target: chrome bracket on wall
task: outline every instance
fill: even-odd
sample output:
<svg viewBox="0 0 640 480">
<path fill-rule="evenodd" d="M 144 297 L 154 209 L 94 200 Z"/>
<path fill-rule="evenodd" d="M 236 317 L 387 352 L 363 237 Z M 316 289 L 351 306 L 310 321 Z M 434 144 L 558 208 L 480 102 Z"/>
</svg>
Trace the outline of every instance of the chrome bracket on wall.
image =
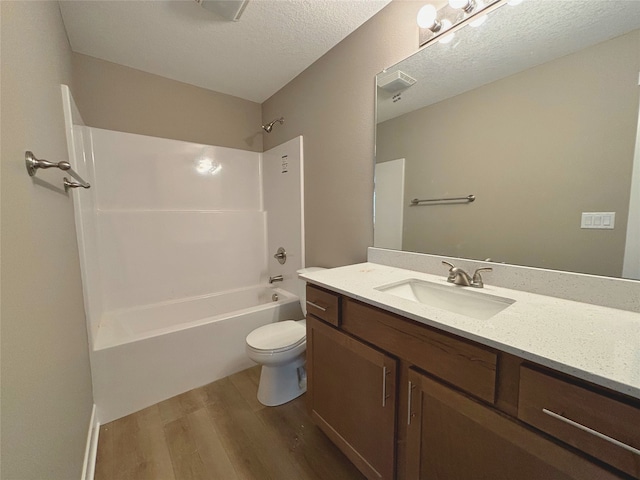
<svg viewBox="0 0 640 480">
<path fill-rule="evenodd" d="M 35 176 L 38 169 L 57 168 L 64 171 L 68 171 L 78 182 L 72 182 L 65 176 L 63 182 L 66 192 L 70 188 L 76 188 L 81 187 L 86 189 L 90 188 L 90 184 L 82 179 L 82 177 L 73 170 L 69 162 L 63 161 L 56 163 L 42 159 L 37 159 L 31 151 L 25 151 L 25 163 L 28 174 L 32 177 Z"/>
<path fill-rule="evenodd" d="M 285 264 L 286 262 L 287 255 L 285 250 L 283 247 L 279 247 L 276 254 L 275 253 L 274 258 L 276 258 L 280 264 Z"/>
<path fill-rule="evenodd" d="M 67 191 L 71 188 L 83 188 L 87 189 L 91 187 L 88 183 L 84 183 L 76 182 L 70 180 L 66 177 L 63 178 L 63 183 L 65 191 Z"/>
</svg>

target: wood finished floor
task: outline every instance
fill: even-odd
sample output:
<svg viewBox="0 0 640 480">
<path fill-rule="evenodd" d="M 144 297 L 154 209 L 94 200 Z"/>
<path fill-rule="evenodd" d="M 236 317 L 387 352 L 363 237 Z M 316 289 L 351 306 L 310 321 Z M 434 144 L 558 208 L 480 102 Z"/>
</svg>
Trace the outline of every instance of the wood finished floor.
<svg viewBox="0 0 640 480">
<path fill-rule="evenodd" d="M 264 407 L 256 399 L 260 370 L 258 366 L 172 398 L 138 412 L 100 427 L 95 480 L 187 480 L 196 479 L 219 480 L 360 480 L 365 479 L 346 458 L 312 422 L 306 412 L 303 396 L 280 407 Z"/>
</svg>

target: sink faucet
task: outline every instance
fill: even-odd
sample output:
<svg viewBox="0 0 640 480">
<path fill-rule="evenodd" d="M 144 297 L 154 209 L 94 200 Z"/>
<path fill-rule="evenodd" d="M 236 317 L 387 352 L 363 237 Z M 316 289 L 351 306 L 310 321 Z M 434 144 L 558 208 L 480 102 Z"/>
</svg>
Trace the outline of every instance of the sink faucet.
<svg viewBox="0 0 640 480">
<path fill-rule="evenodd" d="M 461 268 L 457 267 L 446 261 L 442 261 L 443 264 L 450 267 L 447 281 L 456 285 L 465 286 L 469 286 L 477 288 L 483 288 L 484 286 L 483 280 L 480 272 L 485 271 L 492 271 L 492 268 L 485 267 L 476 269 L 472 277 Z"/>
<path fill-rule="evenodd" d="M 270 276 L 269 279 L 269 284 L 271 284 L 275 282 L 282 282 L 283 280 L 283 276 L 281 275 L 278 275 L 274 276 Z"/>
<path fill-rule="evenodd" d="M 465 286 L 470 286 L 472 282 L 472 277 L 466 272 L 462 269 L 446 261 L 442 261 L 442 264 L 449 266 L 449 272 L 448 276 L 447 281 L 456 285 Z"/>
</svg>

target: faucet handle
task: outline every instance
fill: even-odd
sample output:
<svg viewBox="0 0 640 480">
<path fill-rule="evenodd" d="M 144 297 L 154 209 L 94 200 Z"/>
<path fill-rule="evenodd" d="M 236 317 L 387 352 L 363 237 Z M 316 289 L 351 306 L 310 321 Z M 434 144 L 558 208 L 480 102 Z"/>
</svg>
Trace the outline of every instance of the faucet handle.
<svg viewBox="0 0 640 480">
<path fill-rule="evenodd" d="M 479 288 L 483 288 L 484 286 L 483 280 L 481 275 L 480 272 L 485 271 L 486 271 L 490 272 L 494 270 L 490 267 L 482 267 L 484 268 L 479 268 L 474 271 L 473 277 L 471 286 L 474 287 Z"/>
<path fill-rule="evenodd" d="M 447 280 L 449 282 L 453 282 L 455 278 L 455 274 L 456 275 L 454 270 L 456 267 L 451 263 L 447 261 L 442 261 L 443 266 L 444 265 L 447 265 L 449 268 L 449 274 Z"/>
</svg>

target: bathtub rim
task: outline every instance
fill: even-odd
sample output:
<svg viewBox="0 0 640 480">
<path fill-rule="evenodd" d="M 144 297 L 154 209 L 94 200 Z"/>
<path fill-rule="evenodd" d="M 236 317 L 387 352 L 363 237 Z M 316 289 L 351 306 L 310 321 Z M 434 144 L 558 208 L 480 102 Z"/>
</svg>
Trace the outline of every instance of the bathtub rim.
<svg viewBox="0 0 640 480">
<path fill-rule="evenodd" d="M 103 313 L 103 316 L 107 314 L 114 315 L 124 312 L 135 312 L 196 301 L 204 300 L 244 291 L 261 289 L 269 290 L 278 295 L 278 300 L 220 314 L 205 317 L 169 326 L 134 334 L 124 331 L 124 326 L 111 324 L 107 327 L 103 327 L 102 318 L 98 325 L 96 337 L 92 350 L 99 351 L 164 335 L 168 335 L 174 332 L 191 329 L 203 325 L 225 320 L 229 320 L 258 311 L 271 309 L 300 301 L 298 296 L 286 290 L 269 285 L 259 284 L 256 285 L 207 294 L 161 302 L 128 308 L 118 309 Z M 125 333 L 121 335 L 122 341 L 111 341 L 103 340 L 106 334 L 100 331 L 104 328 L 121 329 Z M 115 336 L 112 331 L 111 337 Z"/>
</svg>

